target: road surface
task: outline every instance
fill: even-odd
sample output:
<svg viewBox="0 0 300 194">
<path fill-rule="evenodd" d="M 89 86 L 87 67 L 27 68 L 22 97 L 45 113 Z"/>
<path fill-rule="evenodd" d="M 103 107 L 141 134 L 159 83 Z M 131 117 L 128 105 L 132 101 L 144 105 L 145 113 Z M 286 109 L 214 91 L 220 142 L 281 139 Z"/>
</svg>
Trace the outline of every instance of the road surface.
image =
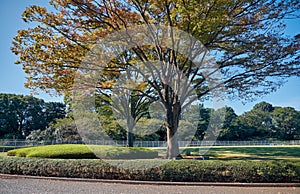
<svg viewBox="0 0 300 194">
<path fill-rule="evenodd" d="M 300 194 L 300 187 L 245 187 L 211 186 L 181 186 L 159 185 L 136 185 L 130 184 L 110 183 L 92 182 L 72 181 L 68 181 L 36 179 L 4 178 L 0 178 L 0 193 L 3 194 L 91 194 L 89 193 L 96 194 L 152 194 L 180 194 L 178 193 L 187 194 L 227 194 L 275 194 Z"/>
</svg>

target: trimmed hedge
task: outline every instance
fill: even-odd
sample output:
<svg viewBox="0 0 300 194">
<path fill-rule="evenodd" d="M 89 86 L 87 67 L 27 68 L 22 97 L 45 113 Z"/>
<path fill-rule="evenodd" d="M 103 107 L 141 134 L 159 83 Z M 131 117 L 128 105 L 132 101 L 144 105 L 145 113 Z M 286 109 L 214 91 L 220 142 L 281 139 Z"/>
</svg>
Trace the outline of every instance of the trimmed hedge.
<svg viewBox="0 0 300 194">
<path fill-rule="evenodd" d="M 158 157 L 158 152 L 154 150 L 143 148 L 131 147 L 109 146 L 91 145 L 87 146 L 83 144 L 59 144 L 57 145 L 39 146 L 35 147 L 21 148 L 8 151 L 7 154 L 8 156 L 27 157 L 49 158 L 70 159 L 95 159 L 99 158 L 104 159 L 150 159 Z"/>
<path fill-rule="evenodd" d="M 180 181 L 211 182 L 300 182 L 300 162 L 272 161 L 197 161 L 189 160 L 171 161 L 163 165 L 148 169 L 144 169 L 140 170 L 119 168 L 99 159 L 94 160 L 88 159 L 77 160 L 73 159 L 51 159 L 29 158 L 18 158 L 4 157 L 0 159 L 0 173 L 11 174 L 42 176 L 69 177 L 103 179 L 112 179 L 152 181 Z M 146 161 L 140 160 L 132 160 L 132 166 L 138 166 Z"/>
</svg>

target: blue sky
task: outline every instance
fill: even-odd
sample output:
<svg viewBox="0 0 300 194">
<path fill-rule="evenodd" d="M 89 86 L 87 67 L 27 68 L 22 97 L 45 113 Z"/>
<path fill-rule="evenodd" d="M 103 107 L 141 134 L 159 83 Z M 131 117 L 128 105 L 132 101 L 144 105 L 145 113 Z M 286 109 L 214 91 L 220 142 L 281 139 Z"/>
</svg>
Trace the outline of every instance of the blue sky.
<svg viewBox="0 0 300 194">
<path fill-rule="evenodd" d="M 48 0 L 0 0 L 0 27 L 1 25 L 0 35 L 0 93 L 30 94 L 29 89 L 24 88 L 25 78 L 25 74 L 20 65 L 15 65 L 14 62 L 18 59 L 10 50 L 13 37 L 17 34 L 17 30 L 31 27 L 22 21 L 21 16 L 22 12 L 30 5 L 35 5 L 48 6 Z M 250 102 L 244 105 L 238 100 L 231 102 L 227 102 L 227 105 L 233 107 L 236 113 L 240 114 L 251 109 L 255 104 L 262 101 L 266 101 L 276 106 L 290 106 L 300 110 L 300 77 L 287 79 L 287 83 L 277 91 L 257 100 L 253 102 Z M 288 20 L 286 32 L 289 35 L 300 34 L 300 20 Z M 63 101 L 63 97 L 53 97 L 40 91 L 40 95 L 34 95 L 39 98 L 42 98 L 47 101 Z"/>
</svg>

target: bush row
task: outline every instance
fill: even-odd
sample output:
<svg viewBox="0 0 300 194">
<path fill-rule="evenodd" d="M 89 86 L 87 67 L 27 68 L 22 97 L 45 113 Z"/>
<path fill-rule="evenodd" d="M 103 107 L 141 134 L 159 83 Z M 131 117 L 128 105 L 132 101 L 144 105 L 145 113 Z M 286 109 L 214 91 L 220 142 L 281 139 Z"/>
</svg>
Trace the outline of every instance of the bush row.
<svg viewBox="0 0 300 194">
<path fill-rule="evenodd" d="M 0 160 L 0 173 L 11 174 L 42 176 L 69 177 L 100 179 L 115 179 L 130 180 L 153 181 L 183 181 L 206 182 L 300 182 L 300 162 L 268 161 L 204 161 L 184 160 L 176 161 L 172 160 L 162 165 L 158 165 L 152 168 L 146 169 L 136 169 L 132 168 L 126 169 L 117 167 L 112 165 L 106 161 L 97 159 L 84 159 L 79 160 L 71 159 L 51 159 L 29 158 L 20 158 L 2 157 Z M 131 160 L 131 167 L 140 166 L 144 160 Z M 146 160 L 151 162 L 151 160 Z"/>
</svg>

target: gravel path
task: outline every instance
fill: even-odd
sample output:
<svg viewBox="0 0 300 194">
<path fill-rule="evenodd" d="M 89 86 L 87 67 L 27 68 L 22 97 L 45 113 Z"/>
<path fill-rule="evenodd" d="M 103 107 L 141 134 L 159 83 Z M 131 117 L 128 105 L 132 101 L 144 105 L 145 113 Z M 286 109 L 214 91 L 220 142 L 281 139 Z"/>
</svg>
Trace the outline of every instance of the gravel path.
<svg viewBox="0 0 300 194">
<path fill-rule="evenodd" d="M 157 194 L 171 194 L 180 193 L 184 194 L 188 193 L 193 194 L 201 193 L 206 194 L 216 194 L 220 193 L 237 194 L 280 194 L 300 194 L 300 188 L 290 187 L 277 187 L 279 188 L 271 187 L 227 187 L 219 186 L 215 187 L 209 186 L 177 186 L 155 185 L 136 185 L 124 184 L 108 183 L 90 182 L 68 181 L 48 180 L 26 179 L 2 178 L 0 181 L 0 193 L 3 194 L 73 194 L 88 194 L 92 193 L 107 194 Z"/>
</svg>

